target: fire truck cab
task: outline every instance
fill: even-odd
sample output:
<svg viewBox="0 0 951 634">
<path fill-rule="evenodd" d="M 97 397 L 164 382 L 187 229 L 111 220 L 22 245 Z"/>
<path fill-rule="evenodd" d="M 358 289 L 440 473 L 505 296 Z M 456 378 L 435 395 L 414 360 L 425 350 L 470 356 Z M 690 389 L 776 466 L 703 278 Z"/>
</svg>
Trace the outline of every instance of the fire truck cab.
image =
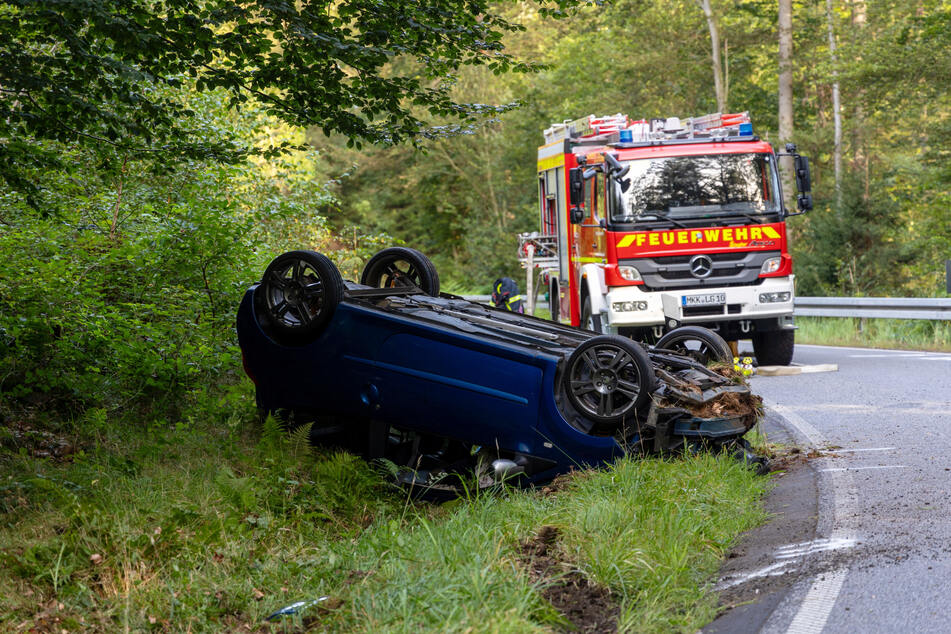
<svg viewBox="0 0 951 634">
<path fill-rule="evenodd" d="M 601 332 L 619 334 L 651 342 L 680 325 L 701 325 L 716 331 L 728 341 L 751 337 L 759 364 L 788 364 L 792 358 L 795 327 L 793 323 L 794 278 L 784 219 L 812 208 L 808 160 L 788 144 L 786 154 L 794 158 L 799 211 L 790 213 L 784 204 L 776 154 L 768 143 L 754 136 L 748 113 L 716 114 L 682 120 L 676 117 L 635 121 L 624 115 L 585 118 L 556 124 L 545 131 L 546 144 L 538 149 L 540 231 L 520 236 L 520 257 L 531 268 L 541 268 L 548 287 L 552 319 Z"/>
</svg>

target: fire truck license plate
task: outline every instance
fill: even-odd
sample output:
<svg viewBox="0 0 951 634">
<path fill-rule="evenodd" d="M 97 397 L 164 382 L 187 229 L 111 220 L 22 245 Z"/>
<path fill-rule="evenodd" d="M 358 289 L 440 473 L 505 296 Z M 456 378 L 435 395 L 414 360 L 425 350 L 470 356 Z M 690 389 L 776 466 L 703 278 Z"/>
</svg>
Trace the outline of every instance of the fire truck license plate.
<svg viewBox="0 0 951 634">
<path fill-rule="evenodd" d="M 720 305 L 725 304 L 726 297 L 725 293 L 710 293 L 712 294 L 692 295 L 688 295 L 682 296 L 682 306 L 686 307 L 697 306 L 701 306 Z"/>
</svg>

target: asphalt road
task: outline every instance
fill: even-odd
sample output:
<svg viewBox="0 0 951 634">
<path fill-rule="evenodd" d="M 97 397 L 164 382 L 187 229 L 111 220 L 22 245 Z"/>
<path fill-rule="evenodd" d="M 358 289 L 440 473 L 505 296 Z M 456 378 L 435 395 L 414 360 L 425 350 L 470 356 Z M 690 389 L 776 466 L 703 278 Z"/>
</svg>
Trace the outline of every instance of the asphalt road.
<svg viewBox="0 0 951 634">
<path fill-rule="evenodd" d="M 745 631 L 780 632 L 951 632 L 951 354 L 810 346 L 797 346 L 794 361 L 801 364 L 838 363 L 838 372 L 752 378 L 753 389 L 764 398 L 771 419 L 787 429 L 801 446 L 820 450 L 799 466 L 811 470 L 812 488 L 780 487 L 774 504 L 784 507 L 793 503 L 792 497 L 817 496 L 813 539 L 795 544 L 772 544 L 773 563 L 761 562 L 731 583 L 747 585 L 788 578 L 788 586 L 769 608 L 763 623 Z M 744 629 L 741 622 L 727 629 Z"/>
</svg>

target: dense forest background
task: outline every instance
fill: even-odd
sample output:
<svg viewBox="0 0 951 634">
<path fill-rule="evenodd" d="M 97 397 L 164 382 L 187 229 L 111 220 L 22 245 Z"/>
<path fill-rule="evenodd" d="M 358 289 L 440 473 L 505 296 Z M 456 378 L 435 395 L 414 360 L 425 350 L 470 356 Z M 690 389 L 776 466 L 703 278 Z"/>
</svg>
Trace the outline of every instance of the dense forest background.
<svg viewBox="0 0 951 634">
<path fill-rule="evenodd" d="M 493 5 L 500 24 L 521 24 L 525 29 L 506 28 L 503 42 L 471 40 L 471 50 L 505 48 L 512 58 L 537 64 L 532 69 L 511 61 L 473 65 L 429 61 L 452 80 L 440 84 L 456 102 L 472 104 L 461 125 L 438 116 L 453 112 L 452 104 L 414 75 L 420 56 L 374 62 L 379 75 L 404 78 L 366 87 L 356 104 L 416 91 L 405 107 L 419 118 L 355 132 L 357 106 L 340 107 L 351 127 L 301 125 L 307 119 L 275 111 L 266 98 L 236 97 L 235 82 L 227 74 L 148 86 L 161 118 L 121 119 L 137 111 L 133 86 L 151 75 L 117 72 L 121 85 L 77 74 L 62 111 L 23 109 L 24 93 L 8 89 L 22 51 L 40 50 L 52 68 L 60 51 L 56 33 L 30 32 L 16 9 L 4 4 L 0 14 L 8 62 L 0 92 L 5 117 L 0 170 L 0 395 L 5 406 L 116 413 L 134 404 L 159 413 L 179 409 L 221 378 L 241 374 L 232 321 L 241 295 L 272 257 L 288 249 L 309 248 L 328 253 L 351 279 L 376 249 L 400 241 L 432 256 L 448 289 L 483 291 L 500 273 L 516 273 L 516 233 L 536 229 L 535 153 L 548 124 L 589 114 L 627 113 L 636 118 L 749 110 L 757 133 L 778 146 L 778 4 L 767 0 L 685 1 L 618 0 L 578 7 L 557 21 L 533 1 Z M 829 1 L 792 2 L 793 141 L 813 160 L 815 211 L 790 221 L 799 294 L 944 295 L 944 260 L 951 256 L 951 97 L 951 8 L 939 1 Z M 168 142 L 153 153 L 122 144 L 123 134 L 183 136 L 187 149 Z M 841 96 L 841 172 L 836 179 L 833 92 Z M 410 144 L 389 144 L 420 122 L 436 124 Z M 715 91 L 710 26 L 717 31 L 721 92 Z M 246 44 L 231 38 L 222 44 L 235 59 L 248 55 Z M 184 27 L 163 37 L 199 48 Z M 257 33 L 261 65 L 267 63 L 269 35 Z M 103 88 L 95 96 L 102 108 L 83 96 L 83 86 Z M 176 128 L 176 112 L 189 112 L 189 129 Z M 301 94 L 300 101 L 312 109 L 320 105 L 319 96 Z M 87 131 L 73 130 L 78 112 Z M 276 77 L 290 87 L 295 77 Z"/>
<path fill-rule="evenodd" d="M 518 3 L 505 8 L 528 29 L 507 39 L 508 49 L 516 55 L 548 65 L 542 73 L 497 76 L 473 68 L 462 74 L 457 89 L 469 99 L 498 103 L 519 100 L 523 107 L 502 115 L 473 134 L 435 141 L 418 154 L 401 147 L 350 152 L 330 138 L 310 137 L 322 156 L 321 170 L 338 180 L 331 189 L 335 201 L 322 212 L 335 230 L 353 225 L 395 236 L 433 255 L 442 274 L 464 288 L 481 288 L 501 272 L 515 273 L 516 233 L 537 229 L 535 158 L 544 127 L 565 119 L 622 112 L 635 117 L 692 116 L 719 110 L 711 63 L 711 35 L 700 3 L 620 0 L 587 8 L 567 21 L 545 21 Z M 935 296 L 944 292 L 944 259 L 951 257 L 948 151 L 951 129 L 947 80 L 951 67 L 951 13 L 944 2 L 793 2 L 793 138 L 813 164 L 815 211 L 790 221 L 799 295 Z M 728 112 L 749 110 L 757 133 L 779 147 L 777 2 L 755 0 L 713 3 Z M 833 84 L 839 83 L 842 133 L 839 196 L 834 171 Z M 830 27 L 836 48 L 830 52 Z"/>
</svg>

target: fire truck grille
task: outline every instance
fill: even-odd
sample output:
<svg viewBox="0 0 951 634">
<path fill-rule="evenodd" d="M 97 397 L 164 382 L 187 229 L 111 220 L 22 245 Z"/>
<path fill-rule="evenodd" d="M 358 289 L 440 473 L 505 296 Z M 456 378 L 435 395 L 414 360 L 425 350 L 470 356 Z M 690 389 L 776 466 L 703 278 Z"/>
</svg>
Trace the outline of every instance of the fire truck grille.
<svg viewBox="0 0 951 634">
<path fill-rule="evenodd" d="M 697 254 L 632 259 L 619 261 L 619 265 L 628 265 L 636 267 L 644 280 L 645 290 L 691 289 L 708 287 L 741 286 L 761 283 L 759 275 L 764 260 L 781 255 L 779 251 L 760 251 L 711 254 L 704 254 L 710 261 L 712 270 L 704 277 L 700 277 L 692 270 L 691 261 Z"/>
</svg>

